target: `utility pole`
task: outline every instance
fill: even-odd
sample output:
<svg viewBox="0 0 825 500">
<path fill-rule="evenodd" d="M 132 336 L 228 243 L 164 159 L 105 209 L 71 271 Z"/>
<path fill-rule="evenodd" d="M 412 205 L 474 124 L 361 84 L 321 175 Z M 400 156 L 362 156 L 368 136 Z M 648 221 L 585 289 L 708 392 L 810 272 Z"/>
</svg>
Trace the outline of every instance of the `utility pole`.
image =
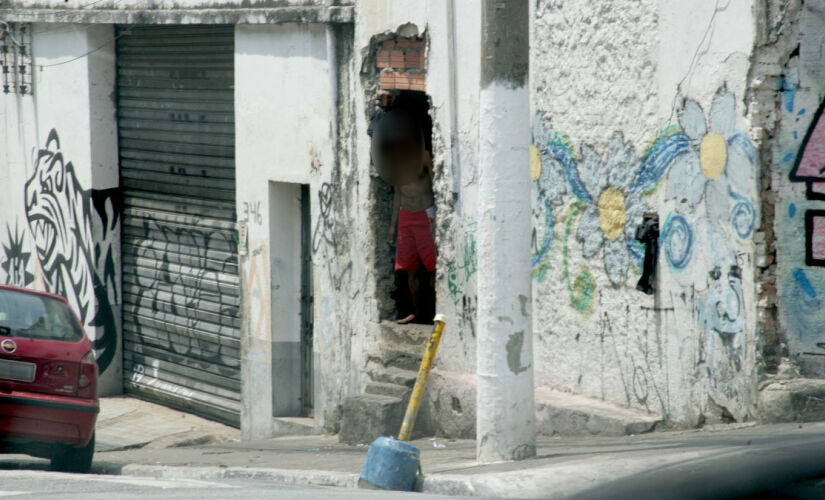
<svg viewBox="0 0 825 500">
<path fill-rule="evenodd" d="M 482 29 L 480 111 L 478 291 L 477 384 L 477 458 L 481 463 L 535 457 L 535 434 L 531 302 L 531 191 L 529 169 L 529 148 L 531 141 L 528 76 L 529 56 L 529 9 L 527 0 L 482 0 Z"/>
</svg>

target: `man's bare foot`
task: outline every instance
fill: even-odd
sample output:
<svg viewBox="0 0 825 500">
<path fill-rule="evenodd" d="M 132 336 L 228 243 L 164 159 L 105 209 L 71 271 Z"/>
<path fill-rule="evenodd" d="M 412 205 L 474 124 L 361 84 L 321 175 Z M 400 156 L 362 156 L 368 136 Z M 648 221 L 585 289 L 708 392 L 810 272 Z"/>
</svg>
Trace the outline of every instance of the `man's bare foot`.
<svg viewBox="0 0 825 500">
<path fill-rule="evenodd" d="M 415 320 L 415 316 L 414 314 L 410 314 L 404 318 L 397 320 L 398 325 L 399 324 L 407 324 Z"/>
</svg>

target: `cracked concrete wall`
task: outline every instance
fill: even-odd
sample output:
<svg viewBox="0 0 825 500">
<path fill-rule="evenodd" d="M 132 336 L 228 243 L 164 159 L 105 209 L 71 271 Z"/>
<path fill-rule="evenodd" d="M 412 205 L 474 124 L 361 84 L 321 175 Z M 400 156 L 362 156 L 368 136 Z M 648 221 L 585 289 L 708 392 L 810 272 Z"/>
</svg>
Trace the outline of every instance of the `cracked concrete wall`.
<svg viewBox="0 0 825 500">
<path fill-rule="evenodd" d="M 707 418 L 750 419 L 754 414 L 756 356 L 753 230 L 758 224 L 758 160 L 745 107 L 749 61 L 754 42 L 754 19 L 751 1 L 674 3 L 661 1 L 573 2 L 549 0 L 536 3 L 531 74 L 534 106 L 534 146 L 530 169 L 534 180 L 534 332 L 536 383 L 659 414 L 670 424 L 696 424 Z M 633 238 L 645 212 L 658 213 L 661 234 L 655 295 L 649 296 L 633 288 L 642 268 L 643 248 Z"/>
<path fill-rule="evenodd" d="M 284 192 L 300 198 L 299 184 L 308 185 L 313 289 L 313 325 L 314 411 L 317 426 L 336 428 L 343 398 L 358 391 L 358 327 L 365 323 L 369 304 L 369 261 L 356 249 L 365 247 L 366 216 L 359 205 L 359 171 L 353 145 L 352 30 L 345 26 L 313 24 L 288 24 L 280 25 L 238 25 L 236 31 L 237 197 L 239 220 L 248 224 L 248 255 L 242 258 L 245 277 L 244 300 L 251 305 L 243 326 L 248 337 L 264 339 L 260 348 L 267 364 L 274 355 L 272 383 L 276 410 L 289 411 L 295 388 L 300 387 L 300 380 L 287 380 L 278 372 L 292 362 L 284 351 L 300 344 L 299 332 L 300 278 L 293 272 L 301 267 L 294 247 L 296 234 L 282 232 L 290 227 L 280 210 L 292 210 L 291 218 L 300 220 L 300 205 L 284 201 Z M 244 405 L 254 405 L 257 399 L 252 395 Z M 297 257 L 286 263 L 287 255 Z M 290 301 L 286 307 L 278 301 Z"/>
<path fill-rule="evenodd" d="M 250 24 L 306 23 L 352 23 L 353 2 L 343 0 L 139 0 L 98 0 L 91 2 L 60 0 L 8 0 L 0 4 L 0 17 L 7 22 L 81 23 L 120 24 Z"/>
<path fill-rule="evenodd" d="M 259 8 L 330 7 L 352 5 L 351 1 L 327 0 L 99 0 L 91 4 L 87 2 L 68 2 L 64 0 L 7 0 L 1 8 L 20 9 L 60 9 L 80 11 L 99 10 L 135 10 L 139 11 L 166 10 L 199 9 L 244 8 L 250 9 Z"/>
<path fill-rule="evenodd" d="M 427 60 L 427 94 L 431 101 L 430 113 L 434 122 L 433 137 L 436 203 L 437 240 L 439 252 L 437 268 L 437 311 L 447 316 L 447 325 L 436 362 L 436 368 L 448 371 L 471 373 L 475 372 L 475 254 L 475 165 L 477 153 L 477 111 L 479 75 L 480 10 L 474 1 L 445 2 L 423 0 L 400 5 L 379 1 L 366 1 L 358 4 L 356 14 L 356 67 L 363 68 L 372 37 L 389 34 L 426 34 L 428 39 Z M 369 142 L 366 133 L 367 121 L 371 112 L 369 80 L 362 78 L 360 83 L 365 97 L 358 100 L 359 155 L 365 172 L 369 156 Z M 460 23 L 453 40 L 453 22 Z M 377 330 L 372 329 L 369 338 L 376 338 Z M 381 235 L 374 235 L 383 243 L 386 238 Z M 369 172 L 373 182 L 377 174 Z M 383 318 L 376 314 L 375 321 Z"/>
<path fill-rule="evenodd" d="M 437 312 L 446 315 L 447 325 L 440 344 L 429 389 L 434 409 L 439 414 L 440 432 L 456 436 L 473 436 L 475 426 L 475 320 L 477 295 L 475 282 L 476 264 L 475 243 L 476 221 L 476 169 L 478 150 L 478 110 L 481 19 L 480 5 L 473 0 L 440 1 L 426 0 L 400 3 L 366 0 L 356 4 L 355 19 L 354 68 L 359 68 L 353 95 L 359 179 L 362 190 L 357 203 L 364 211 L 360 228 L 369 246 L 364 246 L 368 266 L 385 266 L 364 283 L 365 321 L 359 325 L 353 339 L 352 358 L 359 371 L 359 385 L 362 389 L 368 380 L 368 353 L 379 339 L 378 321 L 389 318 L 385 301 L 374 294 L 390 292 L 388 282 L 380 276 L 391 276 L 392 252 L 385 242 L 389 224 L 389 214 L 384 221 L 368 222 L 367 218 L 382 214 L 381 204 L 389 201 L 389 189 L 369 164 L 369 138 L 365 131 L 374 108 L 374 92 L 378 84 L 369 44 L 391 35 L 425 35 L 428 44 L 426 92 L 430 100 L 430 112 L 433 122 L 434 183 L 438 250 L 437 273 Z"/>
<path fill-rule="evenodd" d="M 760 226 L 758 131 L 752 126 L 748 93 L 756 20 L 753 1 L 737 0 L 724 4 L 708 0 L 684 5 L 661 1 L 577 2 L 547 0 L 532 6 L 531 83 L 534 129 L 530 170 L 533 180 L 533 243 L 535 384 L 576 393 L 651 412 L 676 425 L 694 425 L 707 420 L 747 420 L 754 416 L 757 357 L 754 229 Z M 356 67 L 361 67 L 372 35 L 395 32 L 408 23 L 429 36 L 427 91 L 433 104 L 439 258 L 438 309 L 449 317 L 436 365 L 441 370 L 474 372 L 474 320 L 476 312 L 476 172 L 479 130 L 477 117 L 480 10 L 470 2 L 420 2 L 402 9 L 380 2 L 360 2 L 356 14 Z M 655 296 L 636 291 L 644 250 L 635 240 L 635 231 L 647 211 L 659 215 L 661 235 Z M 359 139 L 360 158 L 367 158 L 368 142 Z M 451 40 L 451 20 L 461 20 Z"/>
</svg>

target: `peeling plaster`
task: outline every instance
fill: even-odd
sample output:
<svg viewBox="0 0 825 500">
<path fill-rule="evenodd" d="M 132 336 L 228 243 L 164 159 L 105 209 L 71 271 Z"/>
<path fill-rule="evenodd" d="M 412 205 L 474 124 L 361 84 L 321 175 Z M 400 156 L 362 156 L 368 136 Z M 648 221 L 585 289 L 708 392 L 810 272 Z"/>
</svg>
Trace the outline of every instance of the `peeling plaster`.
<svg viewBox="0 0 825 500">
<path fill-rule="evenodd" d="M 529 366 L 522 366 L 521 359 L 521 355 L 524 339 L 524 331 L 519 331 L 510 335 L 506 345 L 508 367 L 512 373 L 516 375 L 529 369 Z"/>
</svg>

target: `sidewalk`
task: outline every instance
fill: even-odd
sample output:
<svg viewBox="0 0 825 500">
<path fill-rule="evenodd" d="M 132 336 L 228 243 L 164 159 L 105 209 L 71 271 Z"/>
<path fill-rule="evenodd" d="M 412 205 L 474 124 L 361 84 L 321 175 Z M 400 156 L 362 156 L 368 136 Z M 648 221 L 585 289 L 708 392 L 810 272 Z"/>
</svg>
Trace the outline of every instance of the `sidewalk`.
<svg viewBox="0 0 825 500">
<path fill-rule="evenodd" d="M 157 449 L 196 445 L 203 445 L 239 441 L 241 433 L 236 429 L 186 413 L 174 410 L 163 406 L 126 396 L 122 397 L 107 397 L 100 400 L 101 409 L 96 426 L 96 453 L 140 448 Z"/>
<path fill-rule="evenodd" d="M 508 498 L 565 498 L 653 472 L 660 475 L 676 472 L 677 478 L 694 466 L 717 468 L 716 461 L 728 467 L 742 460 L 743 456 L 782 447 L 809 445 L 816 440 L 825 451 L 825 424 L 812 424 L 781 424 L 766 426 L 721 426 L 698 431 L 666 432 L 616 438 L 562 438 L 539 441 L 537 458 L 525 461 L 480 465 L 475 462 L 475 442 L 471 440 L 450 441 L 427 439 L 412 442 L 420 449 L 424 477 L 419 480 L 418 491 L 437 494 Z M 211 479 L 220 478 L 260 478 L 291 484 L 301 484 L 355 487 L 367 450 L 367 446 L 350 446 L 339 444 L 335 435 L 279 438 L 251 443 L 231 443 L 158 450 L 140 449 L 99 453 L 96 457 L 98 472 L 165 478 Z M 731 477 L 752 485 L 755 479 L 734 470 Z"/>
<path fill-rule="evenodd" d="M 755 478 L 734 467 L 755 460 L 769 460 L 768 466 L 781 471 L 777 464 L 788 457 L 805 456 L 811 464 L 825 464 L 825 423 L 806 424 L 746 425 L 715 426 L 693 431 L 663 432 L 612 438 L 597 437 L 557 438 L 539 441 L 537 459 L 479 466 L 475 461 L 475 442 L 471 440 L 424 439 L 413 442 L 420 450 L 424 476 L 419 480 L 418 489 L 427 493 L 491 497 L 530 498 L 565 498 L 600 488 L 617 491 L 648 481 L 650 485 L 658 481 L 667 487 L 674 481 L 691 476 L 690 470 L 725 471 L 725 478 L 747 485 L 766 477 L 763 471 Z M 238 430 L 137 400 L 107 400 L 98 430 L 101 444 L 95 457 L 94 472 L 109 474 L 180 479 L 257 478 L 292 484 L 356 487 L 358 475 L 366 457 L 367 446 L 340 445 L 336 436 L 301 436 L 276 438 L 257 442 L 239 443 Z M 9 468 L 8 460 L 22 460 L 22 467 L 43 468 L 34 459 L 0 456 L 0 468 Z M 799 450 L 819 453 L 823 455 L 806 455 Z"/>
</svg>

